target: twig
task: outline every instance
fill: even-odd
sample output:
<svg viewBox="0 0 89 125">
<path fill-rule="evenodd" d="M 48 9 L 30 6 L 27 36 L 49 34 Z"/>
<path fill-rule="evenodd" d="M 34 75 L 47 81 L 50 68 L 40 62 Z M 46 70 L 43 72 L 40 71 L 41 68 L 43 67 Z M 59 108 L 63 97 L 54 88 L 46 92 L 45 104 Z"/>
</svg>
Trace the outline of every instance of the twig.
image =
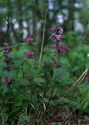
<svg viewBox="0 0 89 125">
<path fill-rule="evenodd" d="M 19 42 L 20 39 L 19 38 L 15 30 L 12 22 L 11 23 L 11 29 L 13 33 L 13 35 L 16 41 Z"/>
<path fill-rule="evenodd" d="M 72 86 L 71 86 L 67 92 L 67 93 L 73 89 L 75 87 L 80 84 L 86 75 L 88 71 L 88 69 L 86 69 L 82 74 Z"/>
<path fill-rule="evenodd" d="M 76 111 L 77 108 L 82 104 L 89 99 L 89 97 L 85 99 L 79 104 L 78 104 L 76 108 L 70 113 L 66 119 L 64 119 L 64 121 L 62 122 L 64 122 L 71 116 L 74 111 Z"/>
</svg>

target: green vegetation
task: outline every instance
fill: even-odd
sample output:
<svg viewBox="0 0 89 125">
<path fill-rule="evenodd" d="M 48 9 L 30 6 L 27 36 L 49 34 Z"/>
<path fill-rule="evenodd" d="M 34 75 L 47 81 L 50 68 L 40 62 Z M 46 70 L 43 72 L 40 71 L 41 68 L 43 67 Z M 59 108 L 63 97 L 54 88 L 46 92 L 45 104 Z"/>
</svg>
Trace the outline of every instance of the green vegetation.
<svg viewBox="0 0 89 125">
<path fill-rule="evenodd" d="M 43 0 L 6 0 L 7 1 L 0 0 L 0 63 L 0 125 L 68 125 L 72 125 L 80 121 L 80 124 L 89 120 L 89 43 L 89 37 L 88 33 L 89 29 L 89 11 L 88 13 L 89 8 L 88 4 L 89 0 L 55 0 Z M 61 25 L 63 28 L 62 30 Z"/>
</svg>

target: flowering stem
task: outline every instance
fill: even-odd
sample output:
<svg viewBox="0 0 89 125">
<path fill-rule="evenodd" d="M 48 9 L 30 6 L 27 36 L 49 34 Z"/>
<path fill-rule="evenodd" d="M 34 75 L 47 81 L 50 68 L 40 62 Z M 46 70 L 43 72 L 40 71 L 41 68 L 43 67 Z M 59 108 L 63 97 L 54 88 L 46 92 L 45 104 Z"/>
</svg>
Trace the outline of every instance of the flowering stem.
<svg viewBox="0 0 89 125">
<path fill-rule="evenodd" d="M 58 56 L 58 61 L 60 57 L 60 51 L 58 41 L 56 43 Z"/>
</svg>

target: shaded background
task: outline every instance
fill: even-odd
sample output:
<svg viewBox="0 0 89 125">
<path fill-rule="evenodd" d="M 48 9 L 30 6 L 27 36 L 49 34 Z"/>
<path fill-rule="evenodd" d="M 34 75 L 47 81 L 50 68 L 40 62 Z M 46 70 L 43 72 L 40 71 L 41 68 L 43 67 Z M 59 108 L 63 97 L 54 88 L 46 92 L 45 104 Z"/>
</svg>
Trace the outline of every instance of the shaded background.
<svg viewBox="0 0 89 125">
<path fill-rule="evenodd" d="M 12 42 L 12 38 L 15 42 L 22 42 L 29 34 L 32 35 L 33 35 L 35 41 L 37 42 L 41 42 L 42 36 L 43 27 L 45 15 L 46 17 L 46 23 L 45 40 L 45 44 L 48 40 L 49 34 L 49 30 L 52 25 L 59 25 L 63 26 L 65 33 L 67 30 L 67 34 L 69 31 L 69 36 L 74 35 L 75 35 L 75 38 L 77 33 L 78 37 L 80 34 L 80 39 L 78 40 L 82 43 L 83 42 L 88 43 L 89 41 L 88 33 L 89 31 L 89 0 L 0 0 L 0 43 L 2 46 L 3 42 Z"/>
</svg>

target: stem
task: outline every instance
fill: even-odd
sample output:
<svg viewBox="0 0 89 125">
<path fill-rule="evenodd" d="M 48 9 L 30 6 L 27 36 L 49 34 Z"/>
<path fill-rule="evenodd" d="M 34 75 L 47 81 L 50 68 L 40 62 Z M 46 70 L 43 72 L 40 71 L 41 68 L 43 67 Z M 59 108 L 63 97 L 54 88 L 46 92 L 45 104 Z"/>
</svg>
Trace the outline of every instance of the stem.
<svg viewBox="0 0 89 125">
<path fill-rule="evenodd" d="M 81 102 L 81 103 L 76 106 L 74 110 L 73 110 L 63 122 L 65 122 L 67 119 L 68 121 L 68 119 L 77 108 L 82 104 L 89 99 L 89 97 L 85 99 Z"/>
<path fill-rule="evenodd" d="M 58 56 L 58 61 L 60 58 L 60 51 L 58 42 L 60 41 L 57 41 L 56 43 Z"/>
<path fill-rule="evenodd" d="M 77 80 L 69 89 L 67 92 L 68 94 L 69 92 L 69 91 L 73 90 L 73 88 L 77 86 L 77 83 L 79 85 L 82 80 L 83 80 L 86 75 L 88 71 L 88 70 L 87 68 Z"/>
<path fill-rule="evenodd" d="M 46 22 L 47 12 L 45 15 L 44 25 L 43 32 L 42 42 L 41 46 L 41 50 L 40 55 L 39 62 L 41 62 L 43 50 L 44 41 L 45 35 Z"/>
<path fill-rule="evenodd" d="M 42 116 L 40 117 L 43 118 L 46 113 L 48 108 L 49 108 L 52 96 L 53 96 L 53 90 L 52 88 L 51 92 L 48 102 L 46 106 L 46 111 L 44 111 Z"/>
</svg>

